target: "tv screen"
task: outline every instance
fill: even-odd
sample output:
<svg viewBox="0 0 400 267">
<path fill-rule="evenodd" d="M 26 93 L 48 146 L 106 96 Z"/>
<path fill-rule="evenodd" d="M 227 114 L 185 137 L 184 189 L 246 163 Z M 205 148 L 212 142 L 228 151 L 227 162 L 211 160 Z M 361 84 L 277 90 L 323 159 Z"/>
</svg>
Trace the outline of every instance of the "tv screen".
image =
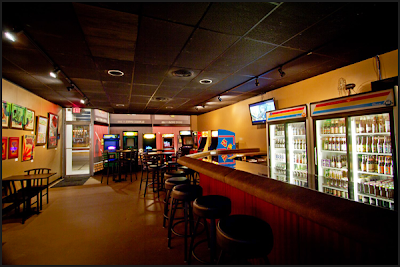
<svg viewBox="0 0 400 267">
<path fill-rule="evenodd" d="M 193 145 L 193 138 L 190 136 L 183 136 L 182 141 L 183 141 L 183 145 Z"/>
<path fill-rule="evenodd" d="M 274 98 L 270 99 L 250 104 L 249 105 L 250 114 L 252 123 L 253 125 L 260 124 L 265 124 L 266 122 L 266 112 L 276 110 Z"/>
</svg>

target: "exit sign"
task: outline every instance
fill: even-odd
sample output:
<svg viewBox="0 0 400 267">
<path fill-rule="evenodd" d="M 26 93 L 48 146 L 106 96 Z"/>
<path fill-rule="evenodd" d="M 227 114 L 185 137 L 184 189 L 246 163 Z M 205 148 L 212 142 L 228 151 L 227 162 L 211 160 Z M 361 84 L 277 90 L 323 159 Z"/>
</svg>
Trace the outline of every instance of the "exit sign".
<svg viewBox="0 0 400 267">
<path fill-rule="evenodd" d="M 75 113 L 80 113 L 81 112 L 81 108 L 77 107 L 73 107 L 72 112 Z"/>
</svg>

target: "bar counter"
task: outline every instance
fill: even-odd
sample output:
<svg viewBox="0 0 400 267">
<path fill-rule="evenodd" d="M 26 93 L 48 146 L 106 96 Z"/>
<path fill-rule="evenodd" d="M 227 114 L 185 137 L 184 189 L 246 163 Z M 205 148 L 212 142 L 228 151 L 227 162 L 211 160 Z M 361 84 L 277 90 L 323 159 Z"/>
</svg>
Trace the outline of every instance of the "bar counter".
<svg viewBox="0 0 400 267">
<path fill-rule="evenodd" d="M 256 216 L 268 222 L 273 230 L 274 238 L 274 248 L 268 256 L 272 264 L 398 264 L 398 212 L 357 202 L 333 196 L 310 189 L 265 177 L 262 169 L 267 166 L 258 166 L 254 163 L 242 162 L 237 161 L 237 168 L 230 168 L 201 160 L 211 155 L 258 152 L 256 148 L 244 150 L 214 151 L 202 152 L 185 156 L 178 159 L 178 163 L 199 172 L 204 195 L 215 194 L 227 196 L 232 200 L 232 214 L 247 214 Z"/>
</svg>

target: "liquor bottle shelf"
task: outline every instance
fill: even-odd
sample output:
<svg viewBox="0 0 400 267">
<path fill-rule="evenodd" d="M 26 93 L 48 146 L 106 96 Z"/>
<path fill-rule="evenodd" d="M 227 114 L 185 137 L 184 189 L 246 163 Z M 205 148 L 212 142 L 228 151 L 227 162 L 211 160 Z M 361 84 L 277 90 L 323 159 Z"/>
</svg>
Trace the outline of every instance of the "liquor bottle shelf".
<svg viewBox="0 0 400 267">
<path fill-rule="evenodd" d="M 349 169 L 345 168 L 338 168 L 334 167 L 322 166 L 322 168 L 330 169 L 344 171 L 342 170 L 346 170 L 346 171 Z"/>
<path fill-rule="evenodd" d="M 342 191 L 346 192 L 349 190 L 346 188 L 338 187 L 325 184 L 322 184 L 323 187 L 333 189 Z"/>
<path fill-rule="evenodd" d="M 320 134 L 320 136 L 325 137 L 330 137 L 339 136 L 343 137 L 346 136 L 346 133 L 341 133 L 343 134 L 337 133 L 339 134 Z"/>
<path fill-rule="evenodd" d="M 348 152 L 346 151 L 342 151 L 328 150 L 322 150 L 322 152 L 333 153 L 340 153 L 345 154 Z"/>
<path fill-rule="evenodd" d="M 366 174 L 379 176 L 392 177 L 393 177 L 393 175 L 385 174 L 383 174 L 372 172 L 356 171 L 359 173 L 364 174 Z"/>
<path fill-rule="evenodd" d="M 357 152 L 354 154 L 359 155 L 373 155 L 388 156 L 392 156 L 392 153 L 381 153 L 365 152 Z"/>
<path fill-rule="evenodd" d="M 379 132 L 377 133 L 358 133 L 354 135 L 359 136 L 367 136 L 374 135 L 378 136 L 382 135 L 386 136 L 390 136 L 390 132 Z"/>
<path fill-rule="evenodd" d="M 358 193 L 359 195 L 372 198 L 379 199 L 385 201 L 394 202 L 394 199 L 384 197 L 380 196 L 373 195 L 369 194 L 362 193 Z"/>
</svg>

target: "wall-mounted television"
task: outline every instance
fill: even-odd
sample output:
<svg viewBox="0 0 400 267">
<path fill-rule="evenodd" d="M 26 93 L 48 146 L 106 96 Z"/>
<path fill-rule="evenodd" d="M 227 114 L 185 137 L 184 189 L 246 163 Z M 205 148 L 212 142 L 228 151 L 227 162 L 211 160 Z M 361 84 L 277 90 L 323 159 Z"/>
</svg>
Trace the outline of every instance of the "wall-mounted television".
<svg viewBox="0 0 400 267">
<path fill-rule="evenodd" d="M 250 114 L 252 123 L 252 125 L 263 124 L 267 123 L 266 122 L 266 112 L 275 110 L 276 108 L 274 98 L 269 99 L 258 102 L 250 104 L 249 105 Z"/>
</svg>

